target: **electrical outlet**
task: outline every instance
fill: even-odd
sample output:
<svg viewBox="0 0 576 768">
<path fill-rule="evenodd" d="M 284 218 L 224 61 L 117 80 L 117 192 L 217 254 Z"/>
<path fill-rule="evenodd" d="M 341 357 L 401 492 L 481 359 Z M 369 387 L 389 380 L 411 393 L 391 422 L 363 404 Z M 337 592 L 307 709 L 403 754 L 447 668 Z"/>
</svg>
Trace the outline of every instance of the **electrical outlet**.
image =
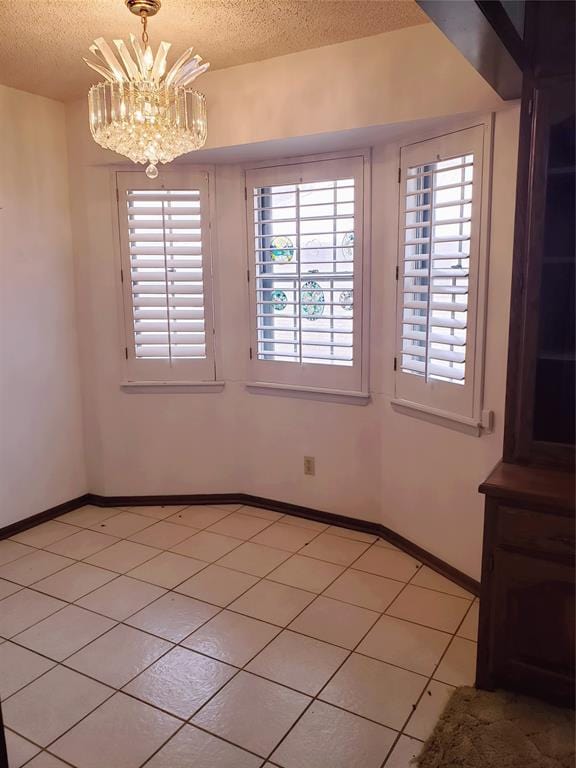
<svg viewBox="0 0 576 768">
<path fill-rule="evenodd" d="M 306 456 L 304 458 L 304 474 L 306 475 L 315 476 L 315 458 Z"/>
</svg>

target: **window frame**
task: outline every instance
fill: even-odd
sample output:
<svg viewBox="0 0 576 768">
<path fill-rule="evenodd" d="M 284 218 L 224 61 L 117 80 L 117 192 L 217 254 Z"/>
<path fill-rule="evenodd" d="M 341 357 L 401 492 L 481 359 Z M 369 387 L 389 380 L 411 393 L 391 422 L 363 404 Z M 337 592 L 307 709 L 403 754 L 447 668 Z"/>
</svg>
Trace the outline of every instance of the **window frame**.
<svg viewBox="0 0 576 768">
<path fill-rule="evenodd" d="M 291 158 L 272 163 L 268 162 L 246 166 L 244 172 L 246 207 L 247 265 L 250 321 L 249 380 L 246 384 L 252 389 L 292 390 L 305 396 L 320 393 L 336 398 L 350 396 L 349 402 L 359 402 L 368 398 L 369 379 L 368 364 L 370 243 L 370 199 L 371 151 L 367 149 L 321 155 Z M 254 221 L 254 189 L 262 187 L 337 180 L 355 178 L 355 203 L 354 214 L 355 236 L 353 273 L 355 306 L 359 300 L 360 310 L 354 313 L 353 332 L 353 366 L 326 365 L 315 363 L 296 363 L 258 359 L 257 308 Z"/>
<path fill-rule="evenodd" d="M 453 422 L 473 434 L 479 435 L 482 428 L 490 431 L 492 415 L 482 410 L 484 381 L 484 365 L 489 257 L 493 118 L 492 114 L 482 122 L 447 133 L 402 146 L 399 155 L 399 186 L 397 264 L 394 396 L 391 403 L 398 409 L 442 423 Z M 465 384 L 432 379 L 427 381 L 421 376 L 402 371 L 403 300 L 405 256 L 404 252 L 406 188 L 407 169 L 466 154 L 474 154 L 473 195 L 468 287 Z"/>
<path fill-rule="evenodd" d="M 120 309 L 122 377 L 121 384 L 122 388 L 147 387 L 150 392 L 156 387 L 171 386 L 182 392 L 184 387 L 195 387 L 202 391 L 211 391 L 215 387 L 221 388 L 223 382 L 217 381 L 217 361 L 214 296 L 214 241 L 213 223 L 215 219 L 214 174 L 212 167 L 180 167 L 162 169 L 157 179 L 148 179 L 142 171 L 117 169 L 112 172 L 112 181 L 115 211 L 114 216 L 115 241 L 118 254 L 118 292 Z M 123 209 L 127 189 L 150 190 L 177 189 L 200 189 L 204 326 L 206 357 L 197 359 L 190 358 L 165 360 L 136 358 L 133 318 L 133 300 L 130 276 L 131 268 L 128 238 L 127 216 Z"/>
</svg>

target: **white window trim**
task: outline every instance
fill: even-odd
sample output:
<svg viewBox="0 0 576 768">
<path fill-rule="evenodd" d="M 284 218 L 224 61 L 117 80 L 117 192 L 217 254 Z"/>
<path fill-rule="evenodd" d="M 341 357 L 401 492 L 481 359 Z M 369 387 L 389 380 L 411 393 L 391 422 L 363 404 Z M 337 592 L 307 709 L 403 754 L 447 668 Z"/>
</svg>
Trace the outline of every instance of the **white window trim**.
<svg viewBox="0 0 576 768">
<path fill-rule="evenodd" d="M 109 167 L 115 265 L 114 269 L 118 312 L 120 388 L 125 392 L 162 393 L 217 393 L 223 390 L 225 382 L 218 379 L 218 373 L 221 369 L 220 351 L 217 342 L 217 317 L 213 298 L 217 292 L 217 275 L 215 265 L 215 248 L 217 243 L 216 222 L 215 173 L 213 166 L 194 166 L 179 164 L 174 167 L 161 169 L 158 179 L 153 182 L 159 185 L 165 183 L 169 187 L 169 178 L 202 175 L 207 179 L 208 196 L 207 217 L 208 247 L 208 260 L 209 270 L 205 268 L 209 286 L 209 306 L 206 310 L 206 345 L 210 350 L 210 378 L 196 377 L 191 369 L 169 375 L 164 372 L 157 374 L 152 369 L 141 376 L 132 374 L 130 370 L 130 360 L 134 348 L 132 318 L 132 302 L 122 278 L 125 271 L 121 229 L 124 223 L 120 217 L 118 182 L 122 175 L 135 173 L 134 169 L 122 165 Z M 142 174 L 147 181 L 143 171 L 135 171 Z"/>
<path fill-rule="evenodd" d="M 369 381 L 370 280 L 371 259 L 371 148 L 281 159 L 273 162 L 268 160 L 244 166 L 246 210 L 247 273 L 248 277 L 250 342 L 252 357 L 249 362 L 249 379 L 245 383 L 246 389 L 257 394 L 282 394 L 359 405 L 367 404 L 370 400 Z M 362 210 L 357 219 L 362 230 L 361 274 L 355 277 L 355 284 L 361 288 L 362 302 L 360 317 L 358 352 L 360 356 L 359 367 L 359 387 L 343 388 L 324 383 L 311 385 L 306 381 L 300 381 L 293 375 L 290 380 L 269 380 L 259 375 L 257 363 L 256 354 L 257 347 L 256 314 L 254 282 L 254 263 L 253 212 L 249 179 L 250 173 L 268 169 L 274 170 L 287 167 L 334 160 L 347 160 L 359 157 L 362 163 Z"/>
<path fill-rule="evenodd" d="M 491 432 L 493 427 L 493 412 L 483 409 L 488 286 L 493 149 L 494 115 L 490 114 L 473 124 L 401 147 L 399 159 L 400 177 L 398 205 L 398 227 L 397 260 L 398 280 L 396 294 L 396 324 L 395 343 L 396 369 L 394 379 L 394 395 L 391 399 L 392 407 L 398 412 L 475 436 Z M 401 373 L 402 335 L 402 305 L 401 294 L 404 257 L 402 246 L 404 235 L 403 207 L 402 202 L 405 178 L 401 151 L 434 140 L 464 132 L 474 128 L 481 128 L 483 133 L 483 148 L 481 161 L 482 177 L 482 186 L 480 198 L 478 260 L 476 283 L 476 296 L 473 310 L 475 314 L 472 333 L 473 355 L 472 365 L 473 369 L 471 387 L 472 391 L 467 412 L 452 410 L 446 406 L 450 398 L 434 399 L 430 392 L 435 385 L 422 382 L 429 390 L 428 396 L 420 400 L 413 397 L 407 398 L 399 385 L 400 377 L 410 375 Z M 456 387 L 460 385 L 438 382 L 449 387 Z"/>
<path fill-rule="evenodd" d="M 247 390 L 255 394 L 283 395 L 332 402 L 337 402 L 345 404 L 358 405 L 366 405 L 370 403 L 371 399 L 370 393 L 366 392 L 358 392 L 325 388 L 272 383 L 266 382 L 250 381 L 245 384 Z"/>
</svg>

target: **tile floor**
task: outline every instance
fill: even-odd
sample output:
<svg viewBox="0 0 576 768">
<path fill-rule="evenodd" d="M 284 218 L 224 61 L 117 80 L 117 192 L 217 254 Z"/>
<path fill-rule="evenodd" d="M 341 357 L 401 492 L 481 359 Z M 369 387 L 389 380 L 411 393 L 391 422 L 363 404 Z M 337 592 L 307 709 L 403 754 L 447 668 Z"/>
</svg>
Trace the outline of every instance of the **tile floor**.
<svg viewBox="0 0 576 768">
<path fill-rule="evenodd" d="M 11 768 L 192 768 L 406 768 L 427 737 L 454 686 L 473 683 L 479 603 L 467 592 L 375 536 L 253 508 L 225 506 L 107 508 L 85 507 L 0 542 L 0 687 Z"/>
</svg>

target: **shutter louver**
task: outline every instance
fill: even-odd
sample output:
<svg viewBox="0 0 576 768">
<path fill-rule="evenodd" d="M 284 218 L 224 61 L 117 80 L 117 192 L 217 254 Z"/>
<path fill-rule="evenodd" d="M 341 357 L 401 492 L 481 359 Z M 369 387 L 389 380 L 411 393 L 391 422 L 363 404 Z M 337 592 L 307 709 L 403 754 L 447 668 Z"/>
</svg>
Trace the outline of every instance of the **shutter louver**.
<svg viewBox="0 0 576 768">
<path fill-rule="evenodd" d="M 136 359 L 176 360 L 181 359 L 206 359 L 206 345 L 201 198 L 200 190 L 191 189 L 165 190 L 144 190 L 128 189 L 125 195 L 127 217 L 134 346 Z"/>
<path fill-rule="evenodd" d="M 402 270 L 400 295 L 402 303 L 401 330 L 401 371 L 431 380 L 440 380 L 463 385 L 466 379 L 466 356 L 467 346 L 472 215 L 474 180 L 474 154 L 466 154 L 448 159 L 438 160 L 407 168 L 404 178 L 404 237 L 401 247 Z"/>
<path fill-rule="evenodd" d="M 253 188 L 255 278 L 257 360 L 339 366 L 352 366 L 354 362 L 354 323 L 357 317 L 354 302 L 355 228 L 355 179 L 339 179 Z"/>
</svg>

